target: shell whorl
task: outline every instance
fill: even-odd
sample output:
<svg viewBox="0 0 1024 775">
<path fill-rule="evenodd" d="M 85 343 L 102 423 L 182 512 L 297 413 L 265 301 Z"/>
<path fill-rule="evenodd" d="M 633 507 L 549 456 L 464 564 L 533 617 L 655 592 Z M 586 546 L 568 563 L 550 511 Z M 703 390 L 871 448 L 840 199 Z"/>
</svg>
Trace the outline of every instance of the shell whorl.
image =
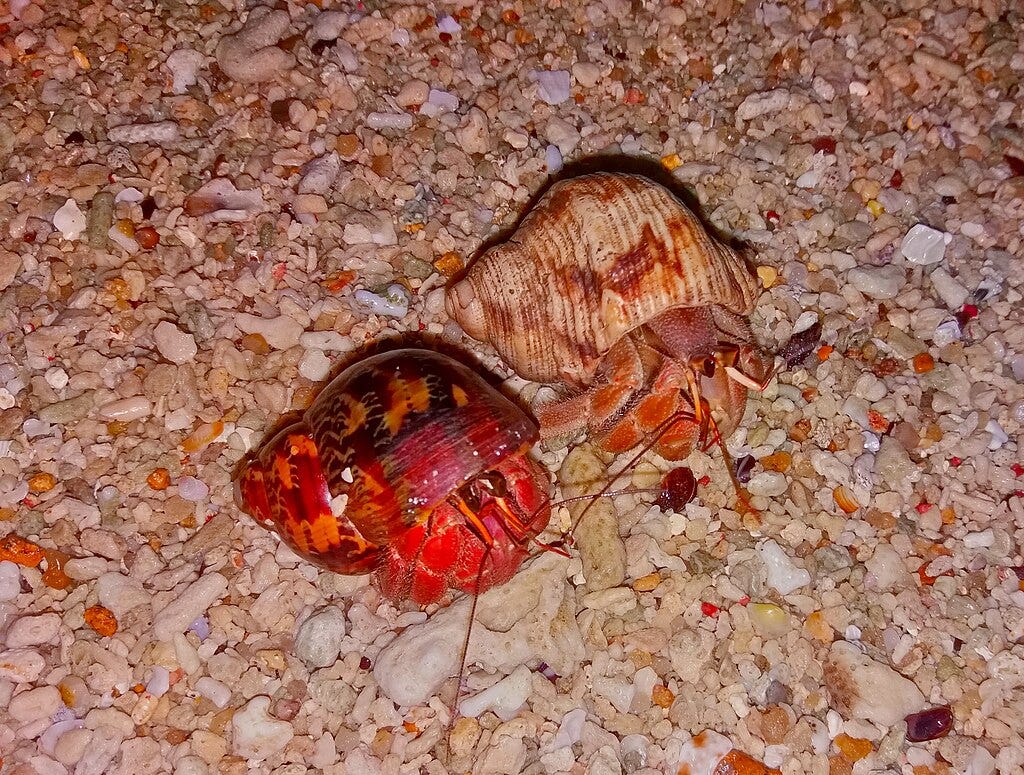
<svg viewBox="0 0 1024 775">
<path fill-rule="evenodd" d="M 461 324 L 459 304 L 451 304 L 452 294 L 474 298 L 475 320 L 465 319 L 468 333 L 490 343 L 517 373 L 533 381 L 588 384 L 602 356 L 624 335 L 670 308 L 716 305 L 743 316 L 753 310 L 759 283 L 742 257 L 730 247 L 714 241 L 694 215 L 665 188 L 640 176 L 604 173 L 566 180 L 553 185 L 524 219 L 509 240 L 483 253 L 449 294 L 450 309 Z"/>
</svg>

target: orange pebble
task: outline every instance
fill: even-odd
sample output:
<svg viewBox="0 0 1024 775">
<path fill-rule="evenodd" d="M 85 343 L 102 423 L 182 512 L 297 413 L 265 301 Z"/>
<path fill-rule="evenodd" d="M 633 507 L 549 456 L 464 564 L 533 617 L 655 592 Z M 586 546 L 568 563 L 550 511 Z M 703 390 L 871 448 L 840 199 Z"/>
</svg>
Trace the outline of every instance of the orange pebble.
<svg viewBox="0 0 1024 775">
<path fill-rule="evenodd" d="M 190 434 L 181 444 L 182 449 L 187 453 L 193 453 L 203 448 L 218 438 L 222 433 L 224 429 L 224 423 L 219 420 L 212 423 L 203 423 Z"/>
<path fill-rule="evenodd" d="M 933 357 L 927 353 L 920 353 L 912 358 L 912 366 L 914 371 L 919 374 L 928 372 L 934 369 L 934 365 L 935 365 Z"/>
<path fill-rule="evenodd" d="M 834 348 L 830 345 L 823 345 L 818 349 L 817 354 L 819 360 L 823 362 L 827 360 L 834 350 Z"/>
<path fill-rule="evenodd" d="M 712 775 L 780 775 L 780 771 L 769 767 L 763 763 L 736 749 L 731 749 L 718 763 L 714 770 Z"/>
<path fill-rule="evenodd" d="M 43 493 L 52 489 L 56 483 L 56 479 L 53 474 L 46 472 L 43 472 L 33 475 L 28 481 L 29 490 L 35 493 Z"/>
<path fill-rule="evenodd" d="M 116 618 L 110 610 L 100 605 L 95 605 L 85 610 L 84 617 L 86 624 L 103 637 L 109 637 L 116 633 L 118 627 Z"/>
<path fill-rule="evenodd" d="M 663 685 L 659 684 L 654 686 L 652 693 L 652 702 L 662 708 L 669 708 L 673 704 L 675 697 L 674 693 Z"/>
<path fill-rule="evenodd" d="M 785 472 L 790 466 L 792 462 L 792 458 L 791 454 L 785 451 L 780 451 L 764 457 L 758 461 L 766 471 Z"/>
<path fill-rule="evenodd" d="M 170 480 L 169 470 L 165 468 L 156 468 L 147 476 L 147 483 L 152 490 L 164 490 L 169 486 Z"/>
<path fill-rule="evenodd" d="M 835 738 L 834 742 L 837 748 L 843 756 L 845 758 L 852 763 L 864 758 L 870 754 L 874 749 L 870 740 L 852 737 L 842 732 Z"/>
<path fill-rule="evenodd" d="M 804 629 L 814 638 L 824 643 L 831 643 L 833 639 L 833 630 L 827 621 L 823 612 L 821 610 L 810 613 L 804 623 Z"/>
<path fill-rule="evenodd" d="M 0 560 L 8 560 L 26 567 L 37 567 L 44 558 L 44 551 L 41 547 L 34 543 L 14 534 L 10 534 L 0 540 Z"/>
</svg>

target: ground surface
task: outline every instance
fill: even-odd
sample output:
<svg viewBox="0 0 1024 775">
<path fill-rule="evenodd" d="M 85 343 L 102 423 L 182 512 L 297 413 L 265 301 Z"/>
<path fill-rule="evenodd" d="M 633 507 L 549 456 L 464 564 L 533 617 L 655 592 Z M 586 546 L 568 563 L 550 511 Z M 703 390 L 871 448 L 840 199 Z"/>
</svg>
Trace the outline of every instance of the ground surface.
<svg viewBox="0 0 1024 775">
<path fill-rule="evenodd" d="M 17 2 L 0 13 L 0 498 L 0 530 L 32 543 L 4 542 L 0 576 L 0 772 L 26 775 L 124 773 L 674 772 L 701 729 L 786 773 L 1020 773 L 1024 674 L 1020 439 L 1024 413 L 1020 259 L 1024 232 L 1024 22 L 1012 2 L 799 3 L 556 1 L 543 4 L 282 3 L 261 19 L 242 2 Z M 709 482 L 681 515 L 620 498 L 604 576 L 582 577 L 580 561 L 543 556 L 480 615 L 481 642 L 463 693 L 513 673 L 497 700 L 528 699 L 519 714 L 486 712 L 443 733 L 455 684 L 441 658 L 458 651 L 467 611 L 461 604 L 428 614 L 436 639 L 413 640 L 424 614 L 386 604 L 365 580 L 316 573 L 234 508 L 231 468 L 285 410 L 305 405 L 336 360 L 389 333 L 425 332 L 478 352 L 485 370 L 509 377 L 493 354 L 463 339 L 442 308 L 445 277 L 519 211 L 560 165 L 603 152 L 658 164 L 694 194 L 712 223 L 754 246 L 766 290 L 751 320 L 769 350 L 821 317 L 821 343 L 754 399 L 730 449 L 756 459 L 750 483 L 762 520 L 737 516 L 718 455 L 689 461 Z M 953 732 L 933 742 L 907 743 L 904 714 L 949 705 Z M 398 696 L 411 686 L 442 695 L 396 706 L 378 687 Z M 531 670 L 544 658 L 560 675 L 554 682 Z M 411 647 L 382 651 L 401 629 Z M 554 471 L 565 452 L 542 452 Z"/>
</svg>

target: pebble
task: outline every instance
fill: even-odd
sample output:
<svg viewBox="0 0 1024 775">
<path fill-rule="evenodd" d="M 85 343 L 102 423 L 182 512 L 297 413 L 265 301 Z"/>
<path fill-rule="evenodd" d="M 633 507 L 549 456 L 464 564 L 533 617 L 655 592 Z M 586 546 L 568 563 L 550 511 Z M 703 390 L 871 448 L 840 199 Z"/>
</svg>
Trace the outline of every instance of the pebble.
<svg viewBox="0 0 1024 775">
<path fill-rule="evenodd" d="M 601 78 L 601 68 L 596 64 L 589 62 L 575 62 L 572 68 L 572 74 L 577 83 L 582 87 L 588 89 L 594 87 Z"/>
<path fill-rule="evenodd" d="M 559 727 L 551 743 L 551 750 L 556 750 L 573 746 L 582 739 L 583 728 L 587 718 L 587 712 L 582 708 L 576 708 L 565 713 L 561 720 Z"/>
<path fill-rule="evenodd" d="M 227 579 L 221 574 L 214 572 L 208 572 L 181 592 L 179 596 L 170 603 L 161 611 L 154 613 L 154 635 L 159 640 L 170 641 L 175 634 L 183 632 L 190 624 L 223 595 L 227 588 Z"/>
<path fill-rule="evenodd" d="M 851 270 L 847 273 L 847 278 L 851 285 L 863 294 L 875 299 L 891 299 L 897 296 L 905 281 L 905 272 L 895 265 L 875 268 L 863 268 L 859 267 Z"/>
<path fill-rule="evenodd" d="M 785 475 L 778 472 L 763 471 L 752 475 L 745 487 L 751 495 L 770 497 L 777 497 L 787 492 L 789 488 L 789 483 Z"/>
<path fill-rule="evenodd" d="M 249 760 L 265 760 L 283 750 L 294 736 L 294 730 L 289 722 L 277 720 L 271 717 L 268 712 L 271 700 L 268 696 L 260 695 L 253 698 L 232 716 L 232 752 Z"/>
<path fill-rule="evenodd" d="M 912 55 L 913 61 L 923 67 L 932 75 L 952 81 L 958 80 L 964 73 L 963 66 L 919 48 L 914 51 Z"/>
<path fill-rule="evenodd" d="M 62 206 L 54 214 L 52 223 L 66 240 L 73 241 L 78 240 L 87 227 L 87 219 L 74 199 L 68 198 Z"/>
<path fill-rule="evenodd" d="M 459 706 L 460 715 L 471 718 L 476 718 L 488 711 L 492 711 L 503 721 L 508 721 L 516 716 L 529 697 L 532 686 L 532 671 L 524 665 L 520 665 L 512 673 L 485 690 L 463 700 Z"/>
<path fill-rule="evenodd" d="M 174 324 L 168 321 L 161 321 L 155 328 L 153 333 L 155 344 L 160 355 L 169 361 L 179 365 L 191 362 L 196 356 L 198 349 L 193 335 L 182 331 Z"/>
<path fill-rule="evenodd" d="M 870 587 L 880 592 L 884 592 L 894 588 L 905 588 L 912 583 L 911 574 L 907 570 L 899 553 L 888 543 L 879 543 L 871 557 L 865 563 L 865 567 L 870 575 Z"/>
<path fill-rule="evenodd" d="M 420 107 L 420 113 L 428 117 L 435 117 L 444 113 L 449 113 L 457 111 L 459 106 L 459 101 L 457 96 L 452 93 L 432 88 L 429 92 L 427 101 Z"/>
<path fill-rule="evenodd" d="M 93 730 L 81 727 L 82 722 L 78 720 L 69 723 L 80 725 L 67 729 L 58 739 L 52 751 L 55 758 L 62 763 L 70 767 L 76 764 L 82 759 L 94 735 Z"/>
<path fill-rule="evenodd" d="M 170 675 L 168 669 L 162 666 L 157 665 L 152 670 L 152 674 L 145 687 L 145 691 L 149 694 L 155 697 L 159 697 L 165 694 L 169 690 L 170 684 Z"/>
<path fill-rule="evenodd" d="M 35 615 L 21 617 L 13 622 L 9 627 L 6 636 L 5 643 L 8 649 L 17 649 L 46 644 L 55 640 L 61 623 L 60 616 L 55 613 L 44 613 Z"/>
<path fill-rule="evenodd" d="M 0 292 L 11 286 L 22 268 L 23 262 L 21 256 L 16 253 L 4 249 L 0 249 Z"/>
<path fill-rule="evenodd" d="M 921 710 L 925 705 L 925 698 L 916 685 L 890 667 L 867 656 L 854 644 L 844 641 L 836 641 L 831 648 L 825 665 L 824 678 L 835 708 L 850 718 L 866 720 L 884 727 L 890 727 L 902 721 L 905 716 Z"/>
<path fill-rule="evenodd" d="M 219 708 L 227 707 L 231 699 L 231 689 L 222 682 L 208 676 L 204 676 L 196 681 L 195 686 L 196 690 L 203 696 L 207 698 L 215 705 Z"/>
<path fill-rule="evenodd" d="M 986 528 L 986 530 L 968 533 L 964 536 L 963 541 L 965 548 L 972 549 L 988 548 L 994 545 L 996 539 L 995 534 L 992 528 Z"/>
<path fill-rule="evenodd" d="M 299 339 L 303 332 L 303 326 L 293 319 L 285 315 L 269 318 L 260 317 L 247 313 L 242 313 L 235 316 L 234 322 L 237 328 L 244 334 L 260 334 L 271 348 L 281 350 L 287 350 L 299 343 Z"/>
<path fill-rule="evenodd" d="M 341 352 L 350 352 L 354 347 L 354 343 L 351 337 L 342 334 L 336 331 L 312 331 L 303 333 L 300 337 L 299 342 L 304 348 L 326 351 Z"/>
<path fill-rule="evenodd" d="M 188 476 L 180 478 L 177 483 L 178 489 L 178 494 L 186 501 L 198 503 L 204 502 L 209 497 L 210 489 L 206 483 L 194 477 Z"/>
<path fill-rule="evenodd" d="M 175 94 L 185 94 L 189 88 L 197 83 L 199 70 L 204 63 L 204 56 L 198 51 L 191 49 L 178 49 L 169 54 L 165 64 L 172 76 L 171 90 Z"/>
<path fill-rule="evenodd" d="M 7 560 L 0 561 L 0 602 L 14 600 L 20 593 L 21 578 L 19 566 L 16 564 Z"/>
<path fill-rule="evenodd" d="M 142 605 L 151 604 L 152 596 L 138 580 L 117 572 L 106 572 L 96 580 L 96 591 L 101 605 L 109 609 L 117 618 L 121 618 L 130 611 Z"/>
<path fill-rule="evenodd" d="M 173 775 L 210 775 L 210 767 L 200 756 L 188 755 L 177 759 L 174 765 Z"/>
<path fill-rule="evenodd" d="M 349 23 L 349 14 L 344 12 L 331 10 L 318 13 L 314 19 L 310 31 L 314 40 L 321 41 L 331 41 L 340 37 Z"/>
<path fill-rule="evenodd" d="M 107 133 L 107 140 L 112 143 L 119 144 L 136 144 L 173 145 L 181 141 L 181 131 L 179 125 L 172 121 L 159 121 L 160 122 L 124 125 L 109 129 Z"/>
<path fill-rule="evenodd" d="M 24 724 L 53 715 L 61 705 L 61 698 L 59 690 L 52 686 L 44 686 L 20 692 L 14 695 L 8 704 L 7 711 L 12 718 L 19 723 Z"/>
<path fill-rule="evenodd" d="M 909 262 L 919 265 L 930 265 L 939 263 L 943 260 L 946 246 L 952 241 L 952 235 L 932 228 L 923 224 L 916 224 L 905 235 L 900 246 L 900 252 Z"/>
<path fill-rule="evenodd" d="M 302 176 L 298 184 L 297 190 L 299 194 L 315 194 L 324 195 L 331 189 L 341 169 L 341 158 L 335 151 L 318 157 L 306 163 L 302 168 L 300 172 Z"/>
<path fill-rule="evenodd" d="M 774 540 L 768 540 L 761 543 L 758 547 L 758 552 L 767 569 L 767 584 L 784 596 L 810 583 L 811 579 L 810 573 L 805 569 L 798 567 L 783 549 Z"/>
<path fill-rule="evenodd" d="M 750 94 L 741 102 L 736 111 L 736 119 L 746 121 L 772 113 L 778 113 L 789 105 L 791 97 L 790 93 L 784 89 L 777 89 L 770 91 Z"/>
<path fill-rule="evenodd" d="M 557 146 L 553 145 L 548 145 L 545 150 L 545 165 L 549 174 L 553 174 L 557 172 L 562 168 L 563 160 L 562 155 Z"/>
<path fill-rule="evenodd" d="M 538 98 L 550 105 L 559 105 L 570 98 L 570 72 L 564 70 L 550 71 L 546 70 L 530 71 L 530 78 L 538 84 Z"/>
<path fill-rule="evenodd" d="M 129 398 L 116 400 L 99 407 L 99 412 L 102 417 L 108 420 L 117 420 L 123 422 L 129 422 L 147 417 L 152 413 L 152 403 L 144 396 L 134 396 Z"/>
<path fill-rule="evenodd" d="M 427 99 L 429 95 L 430 89 L 429 85 L 423 81 L 414 79 L 406 82 L 402 87 L 396 96 L 395 100 L 397 104 L 403 107 L 409 107 L 423 104 Z"/>
<path fill-rule="evenodd" d="M 678 770 L 693 775 L 714 775 L 717 771 L 719 763 L 733 748 L 731 741 L 723 735 L 711 730 L 705 730 L 686 741 L 680 749 L 677 764 Z"/>
<path fill-rule="evenodd" d="M 367 115 L 365 121 L 367 126 L 372 129 L 393 129 L 401 131 L 406 131 L 412 128 L 413 122 L 413 116 L 408 113 L 395 113 L 373 112 Z"/>
<path fill-rule="evenodd" d="M 34 682 L 45 668 L 45 661 L 42 655 L 31 649 L 22 648 L 0 651 L 0 679 L 7 679 L 16 684 Z"/>
<path fill-rule="evenodd" d="M 301 376 L 313 382 L 319 382 L 326 379 L 330 372 L 331 368 L 331 360 L 326 356 L 322 350 L 316 349 L 305 350 L 302 358 L 299 363 L 298 369 Z"/>
<path fill-rule="evenodd" d="M 292 21 L 287 11 L 257 7 L 251 10 L 244 26 L 234 34 L 224 36 L 217 45 L 215 54 L 219 67 L 230 79 L 242 83 L 255 83 L 270 80 L 295 65 L 295 57 L 275 44 L 285 37 Z"/>
<path fill-rule="evenodd" d="M 937 293 L 948 309 L 956 311 L 960 309 L 969 298 L 970 292 L 942 268 L 937 266 L 929 275 L 929 279 Z"/>
<path fill-rule="evenodd" d="M 365 306 L 371 314 L 382 315 L 387 317 L 402 318 L 408 313 L 411 300 L 408 291 L 401 285 L 396 283 L 388 286 L 386 293 L 374 293 L 368 290 L 361 289 L 355 292 L 355 300 Z"/>
<path fill-rule="evenodd" d="M 330 606 L 315 612 L 300 625 L 294 641 L 295 654 L 310 669 L 328 667 L 338 660 L 346 630 L 344 614 L 338 607 Z"/>
</svg>

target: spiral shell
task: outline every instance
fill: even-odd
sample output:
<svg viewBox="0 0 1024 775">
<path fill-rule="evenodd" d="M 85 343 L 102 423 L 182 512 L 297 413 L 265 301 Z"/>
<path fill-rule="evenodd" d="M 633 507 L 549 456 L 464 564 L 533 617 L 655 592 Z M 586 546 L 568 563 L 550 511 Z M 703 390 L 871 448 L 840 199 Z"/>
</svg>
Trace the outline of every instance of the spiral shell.
<svg viewBox="0 0 1024 775">
<path fill-rule="evenodd" d="M 351 365 L 323 390 L 300 420 L 283 428 L 242 465 L 237 478 L 236 498 L 240 507 L 309 561 L 339 573 L 358 574 L 377 569 L 386 548 L 403 540 L 412 528 L 423 528 L 431 514 L 458 488 L 504 460 L 521 455 L 537 441 L 537 424 L 522 410 L 467 367 L 443 355 L 425 350 L 403 349 L 380 354 Z"/>
<path fill-rule="evenodd" d="M 544 383 L 589 384 L 601 358 L 621 337 L 670 308 L 716 305 L 741 316 L 751 312 L 759 290 L 757 279 L 739 253 L 711 238 L 696 217 L 664 187 L 636 175 L 602 173 L 561 181 L 550 188 L 507 241 L 486 251 L 447 292 L 447 311 L 471 337 L 490 343 L 521 377 Z"/>
</svg>

